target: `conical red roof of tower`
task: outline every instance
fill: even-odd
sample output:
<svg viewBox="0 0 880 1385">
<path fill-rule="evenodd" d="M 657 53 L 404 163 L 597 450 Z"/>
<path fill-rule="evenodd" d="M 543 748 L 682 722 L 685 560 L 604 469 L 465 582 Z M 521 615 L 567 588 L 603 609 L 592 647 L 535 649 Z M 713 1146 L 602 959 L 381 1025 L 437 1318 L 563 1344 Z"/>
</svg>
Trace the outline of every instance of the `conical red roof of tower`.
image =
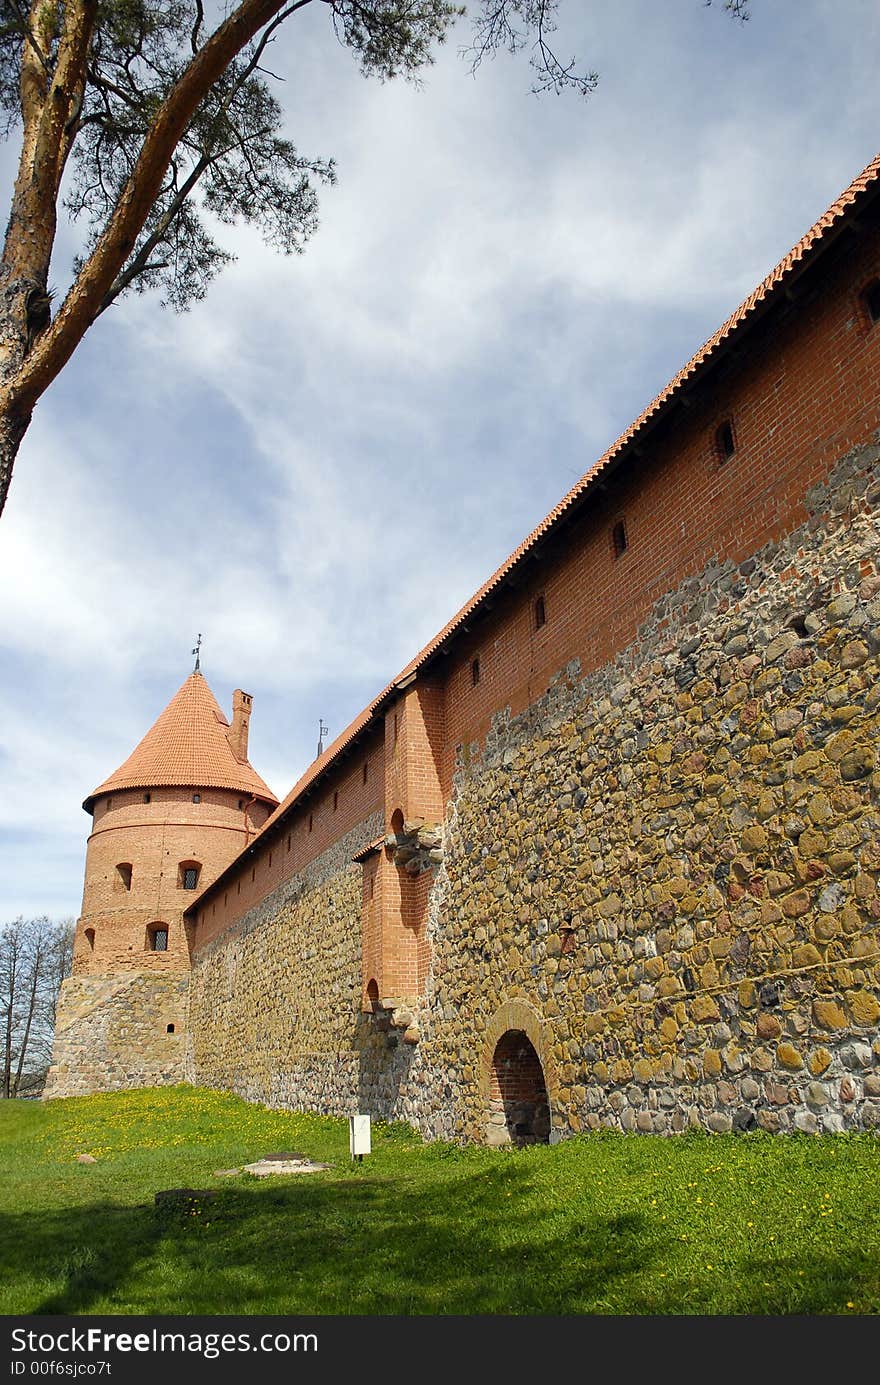
<svg viewBox="0 0 880 1385">
<path fill-rule="evenodd" d="M 228 722 L 201 673 L 196 671 L 190 675 L 127 760 L 86 798 L 82 806 L 90 812 L 94 800 L 101 795 L 124 789 L 162 787 L 224 788 L 244 792 L 274 806 L 279 801 L 249 763 L 237 761 L 227 738 Z"/>
</svg>

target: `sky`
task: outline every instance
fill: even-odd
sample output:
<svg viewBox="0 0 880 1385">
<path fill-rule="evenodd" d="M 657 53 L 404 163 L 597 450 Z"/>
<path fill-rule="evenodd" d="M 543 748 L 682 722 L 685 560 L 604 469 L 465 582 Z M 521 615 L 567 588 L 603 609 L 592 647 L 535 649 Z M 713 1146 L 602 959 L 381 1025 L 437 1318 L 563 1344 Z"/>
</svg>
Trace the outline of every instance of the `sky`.
<svg viewBox="0 0 880 1385">
<path fill-rule="evenodd" d="M 321 717 L 333 739 L 449 619 L 791 247 L 880 148 L 876 87 L 880 10 L 874 0 L 754 0 L 747 25 L 698 0 L 561 0 L 558 48 L 601 76 L 594 95 L 532 96 L 527 58 L 500 56 L 473 74 L 460 52 L 469 39 L 465 20 L 416 87 L 364 79 L 318 9 L 304 11 L 275 43 L 271 58 L 290 136 L 303 153 L 336 158 L 338 183 L 321 194 L 320 226 L 302 256 L 279 257 L 248 228 L 223 232 L 235 260 L 201 303 L 179 317 L 148 296 L 127 298 L 101 317 L 38 406 L 21 452 L 0 529 L 0 919 L 78 916 L 89 821 L 81 801 L 125 759 L 194 667 L 190 651 L 202 633 L 202 672 L 228 715 L 235 686 L 254 695 L 249 758 L 280 799 L 314 759 Z M 77 244 L 77 228 L 62 226 L 52 281 L 64 288 Z M 0 161 L 0 196 L 8 203 L 14 150 Z"/>
</svg>

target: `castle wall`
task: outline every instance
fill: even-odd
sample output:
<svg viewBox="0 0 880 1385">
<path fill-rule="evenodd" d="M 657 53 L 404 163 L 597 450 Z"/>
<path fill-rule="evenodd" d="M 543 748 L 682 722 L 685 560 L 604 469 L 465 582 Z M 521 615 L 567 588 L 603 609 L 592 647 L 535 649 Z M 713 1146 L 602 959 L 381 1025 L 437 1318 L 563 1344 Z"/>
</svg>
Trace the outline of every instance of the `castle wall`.
<svg viewBox="0 0 880 1385">
<path fill-rule="evenodd" d="M 483 748 L 460 756 L 432 910 L 433 977 L 421 1022 L 421 1058 L 434 1077 L 420 1124 L 426 1133 L 486 1139 L 490 1110 L 486 1087 L 495 1017 L 512 1003 L 529 1016 L 544 1056 L 554 1127 L 568 1133 L 604 1125 L 667 1133 L 697 1123 L 717 1131 L 744 1128 L 815 1131 L 880 1126 L 880 775 L 878 771 L 880 616 L 880 448 L 869 445 L 841 460 L 829 486 L 812 488 L 808 521 L 780 543 L 770 542 L 742 563 L 715 563 L 660 601 L 634 644 L 605 668 L 585 675 L 572 664 L 529 712 L 497 718 Z M 436 1098 L 443 1090 L 456 1093 L 451 1109 Z"/>
<path fill-rule="evenodd" d="M 878 768 L 880 617 L 880 447 L 855 448 L 806 499 L 808 519 L 785 539 L 768 543 L 740 563 L 713 563 L 660 600 L 633 644 L 601 669 L 583 675 L 575 662 L 562 669 L 545 696 L 520 715 L 498 714 L 483 745 L 461 752 L 445 824 L 443 865 L 418 878 L 434 882 L 426 912 L 433 968 L 415 1010 L 419 1041 L 408 1045 L 391 1016 L 360 1014 L 361 878 L 351 858 L 381 831 L 381 816 L 372 816 L 197 955 L 193 974 L 190 1079 L 284 1107 L 409 1120 L 430 1137 L 494 1141 L 504 1117 L 492 1095 L 494 1048 L 510 1028 L 526 1033 L 542 1061 L 554 1129 L 564 1134 L 605 1126 L 667 1134 L 688 1127 L 821 1131 L 880 1126 L 880 772 Z"/>
<path fill-rule="evenodd" d="M 285 819 L 283 827 L 266 834 L 228 876 L 199 913 L 196 946 L 201 948 L 303 871 L 373 812 L 381 811 L 384 800 L 384 740 L 380 729 L 376 729 L 354 750 L 350 758 L 339 763 L 315 791 L 304 798 Z"/>
<path fill-rule="evenodd" d="M 279 1106 L 410 1120 L 427 1136 L 505 1142 L 524 1102 L 535 1138 L 550 1124 L 562 1134 L 608 1126 L 666 1134 L 686 1128 L 827 1131 L 880 1126 L 880 771 L 877 764 L 880 632 L 880 326 L 867 314 L 862 289 L 880 273 L 880 239 L 869 214 L 722 351 L 713 370 L 679 389 L 675 408 L 558 529 L 546 535 L 434 657 L 399 679 L 345 749 L 209 887 L 188 916 L 192 967 L 186 1042 L 161 1051 L 156 1026 L 175 997 L 172 977 L 116 977 L 104 996 L 97 975 L 67 984 L 60 1054 L 75 1082 L 74 1046 L 100 1008 L 109 1018 L 88 1052 L 110 1055 L 80 1063 L 113 1085 L 124 1068 L 123 1011 L 128 1014 L 132 1082 L 162 1071 Z M 730 425 L 729 456 L 718 442 L 721 424 Z"/>
<path fill-rule="evenodd" d="M 402 1078 L 412 1061 L 412 1050 L 393 1035 L 377 1034 L 372 1018 L 361 1012 L 361 869 L 351 857 L 383 831 L 382 815 L 374 812 L 221 935 L 196 951 L 191 975 L 189 1080 L 200 1084 L 233 1090 L 249 1099 L 306 1110 L 349 1114 L 362 1109 L 392 1113 Z"/>
<path fill-rule="evenodd" d="M 408 874 L 382 846 L 353 866 L 350 859 L 386 831 L 405 793 L 408 740 L 393 760 L 412 685 L 385 709 L 385 797 L 373 814 L 275 886 L 206 948 L 201 942 L 211 900 L 198 913 L 192 1076 L 280 1105 L 409 1119 L 430 1136 L 489 1139 L 493 1047 L 509 1024 L 525 1032 L 543 1064 L 554 1127 L 568 1132 L 605 1125 L 666 1132 L 686 1127 L 831 1130 L 880 1122 L 878 891 L 877 657 L 880 637 L 877 519 L 880 332 L 868 322 L 858 293 L 880 266 L 876 231 L 826 260 L 821 279 L 800 286 L 789 304 L 752 332 L 748 351 L 692 396 L 633 468 L 609 476 L 605 492 L 457 642 L 428 680 L 436 735 L 430 757 L 446 802 L 442 866 Z M 387 967 L 388 945 L 361 937 L 410 890 L 419 896 L 412 917 L 425 959 L 411 1015 L 363 1014 L 361 958 Z M 291 812 L 294 828 L 318 808 L 332 833 L 331 800 L 356 810 L 344 764 Z M 229 876 L 254 879 L 277 847 L 277 831 Z M 723 462 L 715 435 L 725 418 L 733 422 L 735 453 Z M 627 551 L 615 556 L 611 528 L 625 520 Z M 545 596 L 545 624 L 535 622 L 535 596 Z"/>
<path fill-rule="evenodd" d="M 53 1048 L 53 1059 L 44 1090 L 45 1099 L 183 1082 L 189 977 L 170 973 L 164 975 L 141 971 L 104 975 L 71 976 L 62 984 Z"/>
</svg>

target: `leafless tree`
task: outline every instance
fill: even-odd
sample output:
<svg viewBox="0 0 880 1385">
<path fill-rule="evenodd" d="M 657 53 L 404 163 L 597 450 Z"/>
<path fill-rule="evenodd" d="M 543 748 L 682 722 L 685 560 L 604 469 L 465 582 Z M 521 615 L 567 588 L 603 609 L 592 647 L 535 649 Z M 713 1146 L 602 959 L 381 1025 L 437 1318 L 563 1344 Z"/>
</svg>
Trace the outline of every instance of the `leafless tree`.
<svg viewBox="0 0 880 1385">
<path fill-rule="evenodd" d="M 70 972 L 72 960 L 73 920 L 54 921 L 45 916 L 26 920 L 21 917 L 0 927 L 0 1022 L 3 1038 L 2 1082 L 0 1092 L 4 1098 L 15 1097 L 39 1083 L 49 1064 L 56 1017 L 56 1007 L 62 981 Z"/>
</svg>

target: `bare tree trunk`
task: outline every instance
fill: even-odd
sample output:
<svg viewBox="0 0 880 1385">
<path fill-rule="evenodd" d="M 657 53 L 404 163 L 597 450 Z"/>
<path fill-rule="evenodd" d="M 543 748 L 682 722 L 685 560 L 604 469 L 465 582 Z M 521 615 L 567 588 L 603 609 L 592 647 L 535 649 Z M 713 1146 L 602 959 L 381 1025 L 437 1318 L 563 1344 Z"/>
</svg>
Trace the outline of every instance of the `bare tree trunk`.
<svg viewBox="0 0 880 1385">
<path fill-rule="evenodd" d="M 44 941 L 39 933 L 34 936 L 31 963 L 32 967 L 29 988 L 27 1013 L 24 1032 L 21 1039 L 15 1076 L 11 1086 L 11 1096 L 17 1096 L 18 1094 L 33 1022 L 36 1010 L 38 993 L 41 980 L 45 953 Z"/>
<path fill-rule="evenodd" d="M 5 1031 L 2 1094 L 3 1098 L 9 1098 L 11 1089 L 12 1055 L 12 1047 L 19 953 L 19 938 L 14 925 L 10 929 L 6 930 L 2 939 L 2 973 L 0 973 L 0 987 L 2 987 L 2 1000 L 5 1007 Z"/>
</svg>

